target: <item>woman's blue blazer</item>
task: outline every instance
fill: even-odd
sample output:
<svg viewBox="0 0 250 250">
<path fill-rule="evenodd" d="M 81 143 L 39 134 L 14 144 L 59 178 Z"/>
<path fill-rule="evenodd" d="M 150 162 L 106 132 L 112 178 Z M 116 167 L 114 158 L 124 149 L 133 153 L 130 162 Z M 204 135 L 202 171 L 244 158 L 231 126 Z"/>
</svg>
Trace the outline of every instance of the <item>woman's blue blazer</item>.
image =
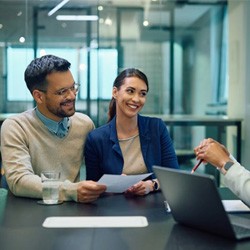
<svg viewBox="0 0 250 250">
<path fill-rule="evenodd" d="M 110 122 L 92 131 L 88 134 L 84 150 L 86 169 L 86 179 L 97 181 L 104 174 L 122 174 L 123 166 L 124 162 L 122 153 L 117 136 L 116 123 L 116 116 Z M 141 149 L 143 158 L 149 173 L 153 171 L 152 166 L 155 165 L 171 168 L 179 168 L 176 154 L 166 126 L 162 119 L 138 115 L 139 138 L 140 138 Z M 153 174 L 151 178 L 156 178 Z"/>
</svg>

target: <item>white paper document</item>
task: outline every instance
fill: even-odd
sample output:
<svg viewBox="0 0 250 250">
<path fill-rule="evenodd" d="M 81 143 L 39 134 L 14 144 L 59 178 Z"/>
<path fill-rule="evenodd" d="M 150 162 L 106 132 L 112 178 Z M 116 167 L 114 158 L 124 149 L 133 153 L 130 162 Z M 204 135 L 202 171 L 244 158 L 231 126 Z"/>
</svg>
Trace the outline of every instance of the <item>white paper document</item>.
<svg viewBox="0 0 250 250">
<path fill-rule="evenodd" d="M 142 216 L 74 216 L 68 216 L 64 217 L 47 217 L 43 223 L 43 227 L 48 228 L 118 228 L 139 227 L 144 227 L 148 226 L 148 222 L 146 217 Z"/>
<path fill-rule="evenodd" d="M 250 208 L 244 204 L 241 200 L 222 200 L 222 202 L 226 211 L 229 212 L 250 212 Z"/>
<path fill-rule="evenodd" d="M 102 176 L 98 182 L 98 183 L 103 184 L 107 186 L 107 188 L 106 192 L 118 193 L 122 193 L 124 192 L 130 187 L 142 180 L 153 174 L 151 173 L 146 173 L 148 174 L 132 175 L 114 175 L 106 174 Z"/>
</svg>

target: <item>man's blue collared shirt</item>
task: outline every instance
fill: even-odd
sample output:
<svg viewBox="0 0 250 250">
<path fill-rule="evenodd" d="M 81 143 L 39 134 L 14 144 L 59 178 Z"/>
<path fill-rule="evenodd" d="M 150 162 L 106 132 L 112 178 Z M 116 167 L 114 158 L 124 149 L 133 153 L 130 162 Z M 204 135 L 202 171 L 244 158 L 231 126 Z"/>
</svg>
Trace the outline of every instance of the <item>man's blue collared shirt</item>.
<svg viewBox="0 0 250 250">
<path fill-rule="evenodd" d="M 54 134 L 60 138 L 62 138 L 66 136 L 68 132 L 69 126 L 69 118 L 67 117 L 65 117 L 59 122 L 54 121 L 46 117 L 36 108 L 36 113 L 39 118 L 44 124 L 48 129 L 50 132 Z"/>
</svg>

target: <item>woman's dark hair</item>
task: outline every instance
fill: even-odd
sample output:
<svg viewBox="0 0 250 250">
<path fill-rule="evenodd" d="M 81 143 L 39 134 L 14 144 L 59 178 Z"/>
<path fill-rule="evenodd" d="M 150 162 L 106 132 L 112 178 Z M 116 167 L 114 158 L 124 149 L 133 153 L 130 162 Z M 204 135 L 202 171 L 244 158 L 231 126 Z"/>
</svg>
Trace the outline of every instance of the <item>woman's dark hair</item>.
<svg viewBox="0 0 250 250">
<path fill-rule="evenodd" d="M 137 69 L 133 68 L 129 68 L 124 70 L 116 77 L 115 81 L 114 79 L 113 87 L 115 87 L 119 90 L 122 85 L 124 84 L 124 80 L 127 78 L 132 77 L 136 77 L 144 81 L 147 87 L 147 91 L 149 91 L 148 81 L 147 77 L 144 73 Z M 112 98 L 109 105 L 108 120 L 108 122 L 111 121 L 116 114 L 116 101 L 112 96 Z"/>
<path fill-rule="evenodd" d="M 25 81 L 28 88 L 31 93 L 36 89 L 41 89 L 46 90 L 47 88 L 47 84 L 48 84 L 46 80 L 47 75 L 53 72 L 64 72 L 68 70 L 69 70 L 71 64 L 66 60 L 62 58 L 52 55 L 46 55 L 39 58 L 37 58 L 31 61 L 31 62 L 27 67 L 25 71 L 24 76 Z"/>
</svg>

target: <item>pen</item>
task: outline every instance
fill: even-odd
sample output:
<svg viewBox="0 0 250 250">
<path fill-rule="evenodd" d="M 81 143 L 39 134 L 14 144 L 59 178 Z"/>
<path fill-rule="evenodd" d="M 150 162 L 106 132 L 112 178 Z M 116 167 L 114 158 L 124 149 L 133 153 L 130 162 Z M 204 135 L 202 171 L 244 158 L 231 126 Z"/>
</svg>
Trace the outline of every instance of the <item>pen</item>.
<svg viewBox="0 0 250 250">
<path fill-rule="evenodd" d="M 201 159 L 193 168 L 191 172 L 192 173 L 194 173 L 201 163 L 202 163 L 203 159 Z"/>
</svg>

